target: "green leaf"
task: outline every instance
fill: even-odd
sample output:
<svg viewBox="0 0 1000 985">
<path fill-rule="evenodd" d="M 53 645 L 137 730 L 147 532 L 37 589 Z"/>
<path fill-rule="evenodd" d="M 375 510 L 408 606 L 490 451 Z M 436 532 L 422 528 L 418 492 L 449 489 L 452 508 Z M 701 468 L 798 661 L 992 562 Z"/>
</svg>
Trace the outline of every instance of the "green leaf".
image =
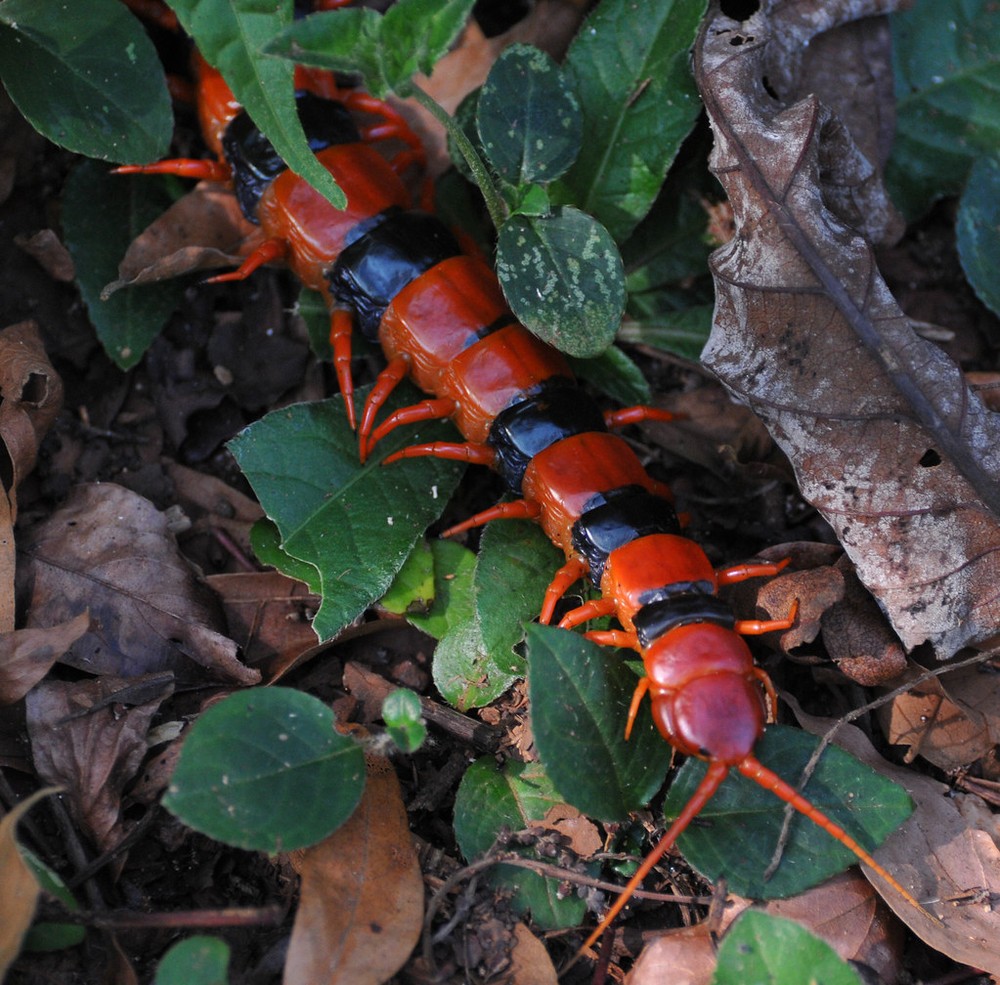
<svg viewBox="0 0 1000 985">
<path fill-rule="evenodd" d="M 64 949 L 75 946 L 84 940 L 86 935 L 85 927 L 79 924 L 40 921 L 33 924 L 25 935 L 22 946 L 24 951 L 35 952 L 45 952 Z M 26 864 L 33 874 L 40 888 L 60 901 L 68 911 L 79 911 L 79 905 L 61 877 L 28 849 L 21 845 L 17 845 L 18 851 Z"/>
<path fill-rule="evenodd" d="M 244 849 L 271 852 L 286 851 L 315 844 L 337 829 L 353 812 L 363 791 L 365 771 L 363 750 L 356 741 L 337 732 L 332 711 L 321 702 L 306 693 L 286 688 L 253 688 L 233 694 L 204 712 L 190 730 L 162 804 L 187 825 L 225 844 Z"/>
<path fill-rule="evenodd" d="M 629 343 L 645 345 L 672 352 L 692 360 L 697 361 L 711 331 L 714 309 L 713 305 L 698 305 L 681 310 L 661 312 L 649 315 L 650 321 L 634 321 L 626 319 L 619 334 L 621 340 Z"/>
<path fill-rule="evenodd" d="M 436 639 L 443 638 L 465 619 L 471 594 L 476 560 L 476 554 L 461 545 L 436 539 L 428 545 L 419 543 L 410 558 L 421 563 L 429 556 L 431 560 L 429 592 L 425 582 L 419 585 L 413 583 L 409 586 L 407 603 L 402 612 L 411 624 Z M 392 605 L 403 600 L 394 591 L 400 582 L 398 578 L 380 604 L 391 611 L 397 611 Z M 425 612 L 416 609 L 421 600 L 432 602 Z"/>
<path fill-rule="evenodd" d="M 848 868 L 857 858 L 805 817 L 795 817 L 781 864 L 768 882 L 763 881 L 782 827 L 785 805 L 772 793 L 734 771 L 699 815 L 699 823 L 682 834 L 677 844 L 688 862 L 709 880 L 724 876 L 732 893 L 757 900 L 793 896 Z M 806 798 L 870 850 L 878 845 L 908 817 L 913 807 L 906 792 L 835 746 L 827 749 L 805 791 Z M 791 727 L 770 726 L 754 751 L 759 760 L 791 784 L 795 784 L 819 740 Z M 689 758 L 671 787 L 663 810 L 668 821 L 677 816 L 707 769 L 704 762 Z"/>
<path fill-rule="evenodd" d="M 179 303 L 186 285 L 180 281 L 128 287 L 102 301 L 101 294 L 103 287 L 118 277 L 118 264 L 132 240 L 163 212 L 170 202 L 165 183 L 158 179 L 111 175 L 105 166 L 92 161 L 84 161 L 74 168 L 66 182 L 62 205 L 62 221 L 66 244 L 74 260 L 79 288 L 100 341 L 110 358 L 122 369 L 128 369 L 137 364 Z"/>
<path fill-rule="evenodd" d="M 282 550 L 280 533 L 275 523 L 264 516 L 252 526 L 250 534 L 250 544 L 257 559 L 264 564 L 271 565 L 286 575 L 304 582 L 314 594 L 320 594 L 322 588 L 317 569 L 312 565 L 292 557 Z"/>
<path fill-rule="evenodd" d="M 503 694 L 513 681 L 524 675 L 526 661 L 514 649 L 524 638 L 524 626 L 537 615 L 548 583 L 562 558 L 537 526 L 526 522 L 504 521 L 491 523 L 483 534 L 470 594 L 465 599 L 450 632 L 442 638 L 435 653 L 433 671 L 435 684 L 444 698 L 460 710 L 483 706 Z"/>
<path fill-rule="evenodd" d="M 542 217 L 514 216 L 500 228 L 497 247 L 497 274 L 507 300 L 518 319 L 541 339 L 574 356 L 593 357 L 609 346 L 617 331 L 625 303 L 624 278 L 620 255 L 607 230 L 588 215 L 567 206 Z"/>
<path fill-rule="evenodd" d="M 411 690 L 404 688 L 399 688 L 389 694 L 383 701 L 381 713 L 390 736 L 399 749 L 407 753 L 415 752 L 423 743 L 426 738 L 427 730 L 422 714 L 419 696 Z"/>
<path fill-rule="evenodd" d="M 419 71 L 429 75 L 434 65 L 448 50 L 465 23 L 474 0 L 401 0 L 383 16 L 369 10 L 337 10 L 310 16 L 277 33 L 264 48 L 265 52 L 296 60 L 316 67 L 361 74 L 368 90 L 380 99 L 394 93 L 405 97 L 411 89 L 411 77 Z"/>
<path fill-rule="evenodd" d="M 143 163 L 162 157 L 168 149 L 173 129 L 173 119 L 163 71 L 153 45 L 139 23 L 118 0 L 90 0 L 86 3 L 66 3 L 59 0 L 3 0 L 0 9 L 0 77 L 14 103 L 31 124 L 49 140 L 79 154 L 116 162 Z"/>
<path fill-rule="evenodd" d="M 578 156 L 582 139 L 582 118 L 578 103 L 560 68 L 550 56 L 528 45 L 516 44 L 506 49 L 493 66 L 482 88 L 478 101 L 477 126 L 484 151 L 500 175 L 510 183 L 550 182 L 564 173 Z"/>
<path fill-rule="evenodd" d="M 221 939 L 205 935 L 195 935 L 172 946 L 162 958 L 156 970 L 154 985 L 227 985 L 230 950 L 229 945 Z"/>
<path fill-rule="evenodd" d="M 997 259 L 1000 255 L 1000 158 L 993 156 L 983 156 L 974 163 L 965 189 L 960 200 L 956 226 L 958 251 L 966 276 L 980 300 L 996 314 L 1000 314 L 1000 287 L 997 282 Z"/>
<path fill-rule="evenodd" d="M 378 455 L 362 466 L 358 458 L 357 437 L 347 424 L 340 397 L 318 403 L 294 405 L 271 413 L 241 432 L 229 445 L 263 507 L 281 532 L 281 550 L 317 569 L 323 601 L 312 626 L 321 640 L 329 639 L 383 595 L 424 530 L 441 513 L 463 472 L 456 463 L 430 458 L 407 460 L 382 469 L 381 457 L 408 444 L 454 437 L 450 425 L 436 422 L 413 429 L 400 429 L 378 445 Z M 386 411 L 413 402 L 415 391 L 410 387 L 400 387 Z M 367 391 L 357 393 L 359 407 Z"/>
<path fill-rule="evenodd" d="M 575 375 L 623 406 L 649 403 L 651 399 L 651 391 L 645 376 L 636 364 L 620 349 L 615 346 L 611 346 L 598 356 L 588 359 L 580 359 L 570 356 L 570 363 Z"/>
<path fill-rule="evenodd" d="M 990 0 L 920 0 L 910 10 L 894 14 L 891 18 L 896 76 L 896 133 L 887 178 L 894 200 L 910 218 L 917 218 L 936 198 L 960 192 L 975 157 L 993 153 L 1000 144 L 1000 103 L 995 95 L 1000 88 L 1000 9 Z"/>
<path fill-rule="evenodd" d="M 471 860 L 489 850 L 504 827 L 512 831 L 520 831 L 543 820 L 548 812 L 563 802 L 539 763 L 518 763 L 508 760 L 499 771 L 492 757 L 484 757 L 471 766 L 462 779 L 455 799 L 454 816 L 455 836 L 465 858 Z M 514 891 L 512 904 L 517 912 L 529 911 L 534 921 L 545 930 L 577 926 L 585 914 L 585 901 L 575 896 L 560 898 L 558 880 L 544 878 L 527 870 L 508 866 L 498 866 L 490 871 L 490 881 Z M 534 855 L 528 848 L 521 854 Z"/>
<path fill-rule="evenodd" d="M 345 208 L 346 198 L 330 174 L 318 161 L 309 147 L 296 110 L 293 79 L 294 67 L 290 62 L 262 56 L 261 48 L 292 20 L 292 0 L 276 3 L 271 0 L 170 0 L 170 5 L 206 60 L 220 71 L 233 93 L 291 170 L 307 181 L 338 208 Z"/>
<path fill-rule="evenodd" d="M 588 815 L 611 821 L 624 820 L 630 812 L 648 803 L 664 781 L 671 756 L 670 748 L 653 729 L 647 702 L 643 703 L 630 742 L 623 739 L 629 706 L 638 681 L 619 656 L 577 634 L 535 624 L 528 629 L 529 690 L 532 729 L 539 754 L 553 783 L 566 800 Z"/>
<path fill-rule="evenodd" d="M 584 23 L 568 53 L 565 70 L 575 79 L 576 92 L 582 108 L 587 139 L 574 166 L 561 181 L 567 200 L 596 217 L 620 243 L 651 207 L 669 167 L 700 112 L 700 104 L 691 74 L 689 54 L 705 9 L 705 0 L 605 0 Z"/>
<path fill-rule="evenodd" d="M 861 980 L 851 967 L 827 944 L 793 921 L 752 910 L 741 915 L 726 934 L 719 949 L 717 966 L 712 981 L 714 985 L 745 985 L 749 982 L 761 985 L 860 985 Z"/>
</svg>

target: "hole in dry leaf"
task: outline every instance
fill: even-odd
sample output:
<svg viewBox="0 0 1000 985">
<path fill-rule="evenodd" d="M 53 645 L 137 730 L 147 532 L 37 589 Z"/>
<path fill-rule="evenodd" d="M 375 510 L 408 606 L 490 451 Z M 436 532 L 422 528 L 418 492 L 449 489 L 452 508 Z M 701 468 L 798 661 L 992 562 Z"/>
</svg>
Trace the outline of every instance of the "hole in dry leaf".
<svg viewBox="0 0 1000 985">
<path fill-rule="evenodd" d="M 760 4 L 757 0 L 721 0 L 721 10 L 725 16 L 734 20 L 742 22 L 746 20 L 758 11 Z M 729 42 L 733 44 L 740 44 L 746 41 L 752 41 L 753 37 L 745 37 Z"/>
<path fill-rule="evenodd" d="M 942 460 L 940 455 L 932 448 L 927 450 L 919 460 L 919 465 L 926 468 L 933 467 L 940 465 Z"/>
<path fill-rule="evenodd" d="M 772 87 L 767 76 L 766 75 L 762 77 L 761 82 L 763 87 L 769 96 L 776 100 L 780 100 L 777 92 Z"/>
<path fill-rule="evenodd" d="M 47 379 L 43 374 L 35 373 L 30 373 L 23 387 L 20 398 L 22 403 L 27 403 L 36 405 L 40 405 L 44 400 L 47 392 Z"/>
</svg>

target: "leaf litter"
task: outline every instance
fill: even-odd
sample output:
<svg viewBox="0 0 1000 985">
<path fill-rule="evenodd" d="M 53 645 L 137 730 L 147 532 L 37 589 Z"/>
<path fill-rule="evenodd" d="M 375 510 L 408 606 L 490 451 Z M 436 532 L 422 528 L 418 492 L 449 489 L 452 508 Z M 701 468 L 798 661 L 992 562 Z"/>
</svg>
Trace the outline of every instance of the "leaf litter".
<svg viewBox="0 0 1000 985">
<path fill-rule="evenodd" d="M 813 607 L 810 633 L 787 645 L 801 651 L 820 633 L 829 647 L 858 625 L 851 567 L 876 597 L 907 647 L 928 639 L 943 658 L 996 624 L 989 579 L 993 570 L 992 461 L 976 445 L 992 426 L 953 368 L 909 332 L 904 316 L 888 302 L 867 247 L 846 233 L 845 219 L 874 240 L 892 240 L 899 223 L 878 185 L 892 107 L 883 30 L 851 19 L 892 9 L 894 2 L 766 3 L 750 25 L 726 24 L 715 10 L 705 35 L 702 80 L 719 145 L 715 160 L 738 165 L 725 173 L 737 219 L 737 239 L 714 260 L 721 303 L 708 354 L 728 384 L 765 419 L 792 462 L 805 492 L 844 538 L 853 562 L 774 589 L 773 612 L 786 612 L 788 593 L 800 593 Z M 291 665 L 325 688 L 338 682 L 317 660 L 298 667 L 297 657 L 308 652 L 308 595 L 292 580 L 230 571 L 211 576 L 230 618 L 226 624 L 152 502 L 114 483 L 78 484 L 64 508 L 40 520 L 38 493 L 32 489 L 30 522 L 18 529 L 23 606 L 31 626 L 0 638 L 12 654 L 26 653 L 6 692 L 27 716 L 35 774 L 67 786 L 71 815 L 100 850 L 124 843 L 136 805 L 153 803 L 180 743 L 156 744 L 196 708 L 176 685 L 255 681 L 257 670 Z M 930 863 L 936 880 L 926 888 L 952 906 L 941 925 L 915 928 L 933 946 L 977 967 L 994 968 L 995 927 L 988 906 L 996 895 L 996 851 L 976 808 L 956 809 L 937 781 L 914 782 L 913 770 L 896 770 L 919 804 L 912 832 L 880 857 L 895 872 Z M 940 689 L 973 727 L 973 748 L 947 730 L 940 714 L 929 724 L 920 706 L 899 711 L 916 731 L 915 750 L 944 748 L 949 768 L 970 764 L 996 732 L 990 700 L 976 691 L 983 678 L 970 670 L 967 681 L 944 680 Z M 340 847 L 301 863 L 302 900 L 291 945 L 298 961 L 313 962 L 345 914 L 323 915 L 344 905 L 316 875 L 350 861 L 354 849 Z M 845 316 L 795 238 L 794 228 L 816 235 L 818 256 L 846 286 L 852 307 L 889 334 L 906 376 L 917 381 L 917 411 L 900 396 L 874 356 L 850 335 L 856 316 Z M 854 918 L 853 941 L 880 926 L 875 900 L 846 875 L 801 905 L 835 920 Z M 889 677 L 902 652 L 884 639 L 884 623 L 873 609 L 839 661 L 855 661 L 866 684 Z M 406 842 L 407 823 L 398 792 L 360 823 L 360 837 L 386 853 Z M 31 437 L 22 420 L 0 435 L 21 464 L 7 496 L 11 528 L 18 503 L 13 492 L 33 467 L 44 425 Z M 548 954 L 524 926 L 510 972 L 516 982 L 555 980 Z M 224 528 L 209 499 L 188 498 L 200 539 Z M 151 280 L 224 260 L 180 254 L 173 268 L 150 270 Z M 136 979 L 125 950 L 112 943 L 118 980 Z M 252 519 L 240 512 L 227 527 L 244 548 Z M 168 469 L 179 490 L 201 485 L 172 460 Z M 733 466 L 732 456 L 713 449 L 706 457 L 722 476 Z M 168 831 L 158 836 L 164 846 L 190 851 L 190 838 Z M 201 856 L 208 869 L 239 865 L 210 850 Z M 816 102 L 793 104 L 806 91 L 819 91 L 836 116 Z M 850 103 L 829 101 L 831 74 Z M 382 935 L 409 939 L 387 918 Z M 703 923 L 689 932 L 710 945 L 710 930 Z M 725 36 L 728 47 L 716 63 L 712 43 Z M 59 379 L 49 365 L 43 378 L 54 394 Z M 761 177 L 779 194 L 759 200 Z M 709 974 L 715 952 L 707 946 L 701 974 Z M 171 719 L 151 731 L 165 702 Z M 972 556 L 967 546 L 978 536 L 983 552 Z M 50 679 L 37 684 L 53 661 L 60 661 Z M 757 42 L 771 40 L 765 64 Z M 192 426 L 187 418 L 173 425 L 179 434 Z M 761 79 L 780 101 L 760 94 Z M 847 122 L 857 154 L 837 120 Z M 852 957 L 866 960 L 859 942 Z"/>
</svg>

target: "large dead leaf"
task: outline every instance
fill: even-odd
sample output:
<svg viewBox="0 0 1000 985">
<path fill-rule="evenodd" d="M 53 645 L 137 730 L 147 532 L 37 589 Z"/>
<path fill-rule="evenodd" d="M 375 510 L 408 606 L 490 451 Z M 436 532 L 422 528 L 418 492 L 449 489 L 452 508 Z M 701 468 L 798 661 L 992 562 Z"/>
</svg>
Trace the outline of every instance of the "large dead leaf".
<svg viewBox="0 0 1000 985">
<path fill-rule="evenodd" d="M 953 797 L 947 785 L 884 761 L 859 729 L 845 725 L 837 732 L 836 744 L 905 788 L 915 803 L 914 814 L 874 853 L 876 858 L 922 902 L 927 910 L 917 910 L 865 867 L 865 874 L 896 914 L 921 939 L 953 959 L 996 975 L 1000 973 L 1000 915 L 990 901 L 1000 897 L 1000 861 L 995 820 L 977 796 Z M 824 734 L 832 722 L 808 716 L 796 708 L 796 714 L 803 727 L 815 734 Z"/>
<path fill-rule="evenodd" d="M 3 890 L 0 894 L 0 981 L 4 978 L 11 964 L 18 955 L 24 937 L 32 922 L 40 888 L 37 880 L 20 853 L 16 839 L 17 824 L 35 802 L 54 791 L 49 788 L 37 792 L 10 810 L 0 822 L 0 868 Z"/>
<path fill-rule="evenodd" d="M 172 693 L 173 681 L 163 675 L 149 675 L 150 680 L 127 680 L 105 677 L 98 680 L 72 682 L 44 681 L 26 697 L 27 726 L 35 769 L 45 782 L 65 788 L 69 810 L 99 848 L 105 851 L 115 846 L 122 837 L 121 798 L 123 790 L 137 772 L 147 751 L 146 739 L 151 719 L 162 701 Z M 143 683 L 151 685 L 152 695 L 140 688 Z"/>
<path fill-rule="evenodd" d="M 745 24 L 729 19 L 714 2 L 695 49 L 697 80 L 716 136 L 711 165 L 728 192 L 738 230 L 734 239 L 710 258 L 717 291 L 717 315 L 702 358 L 738 398 L 756 410 L 794 465 L 802 493 L 830 521 L 867 588 L 876 596 L 907 649 L 928 640 L 942 657 L 994 635 L 1000 619 L 998 552 L 1000 545 L 1000 431 L 996 418 L 966 386 L 959 368 L 934 345 L 916 336 L 880 277 L 870 245 L 855 229 L 879 234 L 891 220 L 876 169 L 857 148 L 844 126 L 814 95 L 794 102 L 800 54 L 819 30 L 897 7 L 891 0 L 845 0 L 811 3 L 770 0 Z"/>
<path fill-rule="evenodd" d="M 192 677 L 192 660 L 217 677 L 249 685 L 258 682 L 260 675 L 237 660 L 237 645 L 226 636 L 215 600 L 180 554 L 163 515 L 149 501 L 119 485 L 104 483 L 78 486 L 63 507 L 28 535 L 22 548 L 29 559 L 24 569 L 30 592 L 29 627 L 43 628 L 61 623 L 89 608 L 91 629 L 71 647 L 64 661 L 85 671 L 127 677 L 170 669 L 181 679 Z"/>
<path fill-rule="evenodd" d="M 423 880 L 410 834 L 407 815 L 395 774 L 387 760 L 371 758 L 363 797 L 350 820 L 322 843 L 293 856 L 293 861 L 302 878 L 301 897 L 283 974 L 286 985 L 336 985 L 379 985 L 398 971 L 408 958 L 419 937 L 423 919 Z"/>
<path fill-rule="evenodd" d="M 34 467 L 39 443 L 55 419 L 62 405 L 62 382 L 47 359 L 37 326 L 34 322 L 21 322 L 0 331 L 0 477 L 2 481 L 0 492 L 0 632 L 8 632 L 14 629 L 14 592 L 15 550 L 13 526 L 17 516 L 16 488 Z"/>
</svg>

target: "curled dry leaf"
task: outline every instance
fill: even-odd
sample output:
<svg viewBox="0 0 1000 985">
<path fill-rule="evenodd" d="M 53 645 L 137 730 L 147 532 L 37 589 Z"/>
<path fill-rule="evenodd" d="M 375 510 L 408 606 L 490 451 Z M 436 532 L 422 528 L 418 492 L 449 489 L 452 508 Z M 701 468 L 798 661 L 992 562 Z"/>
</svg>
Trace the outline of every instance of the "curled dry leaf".
<svg viewBox="0 0 1000 985">
<path fill-rule="evenodd" d="M 991 902 L 1000 897 L 1000 850 L 991 832 L 974 819 L 971 823 L 946 785 L 902 767 L 893 766 L 881 758 L 861 731 L 849 725 L 839 728 L 835 742 L 863 762 L 908 790 L 916 808 L 910 818 L 873 855 L 919 899 L 926 909 L 917 910 L 866 868 L 864 873 L 899 918 L 923 941 L 960 963 L 967 964 L 994 975 L 1000 974 L 1000 915 Z M 824 734 L 833 723 L 795 711 L 801 725 L 813 734 Z M 980 803 L 978 796 L 961 795 Z"/>
<path fill-rule="evenodd" d="M 234 194 L 217 184 L 202 183 L 179 200 L 134 240 L 119 265 L 119 279 L 107 285 L 102 292 L 103 300 L 126 286 L 159 282 L 189 273 L 239 266 L 241 247 L 256 229 L 243 218 Z"/>
<path fill-rule="evenodd" d="M 349 821 L 321 843 L 292 856 L 293 864 L 302 877 L 301 895 L 284 970 L 285 985 L 336 985 L 379 985 L 393 976 L 404 964 L 419 939 L 424 913 L 423 882 L 398 782 L 389 761 L 370 756 L 367 766 L 367 781 L 361 801 Z"/>
<path fill-rule="evenodd" d="M 996 418 L 967 387 L 959 368 L 931 343 L 915 335 L 878 273 L 870 244 L 855 229 L 875 230 L 866 218 L 887 208 L 875 168 L 858 150 L 841 122 L 814 96 L 789 105 L 766 91 L 767 80 L 796 74 L 787 37 L 801 48 L 817 30 L 896 7 L 887 0 L 840 0 L 811 4 L 770 0 L 745 24 L 729 19 L 714 2 L 695 48 L 695 74 L 716 138 L 711 162 L 733 205 L 738 235 L 710 258 L 718 296 L 714 324 L 702 358 L 736 396 L 757 411 L 792 462 L 803 494 L 831 523 L 866 587 L 875 595 L 907 649 L 928 640 L 942 658 L 995 634 L 1000 615 L 996 586 L 1000 581 L 1000 431 Z"/>
<path fill-rule="evenodd" d="M 63 507 L 30 533 L 22 547 L 28 561 L 23 567 L 30 602 L 28 626 L 42 628 L 58 624 L 89 608 L 91 629 L 72 646 L 63 661 L 88 672 L 129 677 L 151 672 L 171 670 L 182 680 L 194 677 L 192 661 L 215 677 L 248 685 L 258 682 L 260 675 L 237 660 L 237 645 L 225 635 L 215 598 L 199 581 L 178 550 L 165 518 L 148 500 L 120 486 L 108 483 L 77 486 Z"/>
<path fill-rule="evenodd" d="M 172 682 L 164 682 L 162 675 L 149 675 L 157 686 L 156 695 L 130 708 L 124 692 L 135 687 L 138 681 L 107 677 L 96 680 L 74 682 L 44 681 L 28 694 L 26 700 L 27 727 L 36 771 L 46 782 L 64 787 L 71 814 L 101 850 L 109 850 L 122 838 L 121 799 L 124 788 L 138 771 L 147 750 L 146 738 L 151 720 L 162 701 L 172 693 Z"/>
<path fill-rule="evenodd" d="M 55 419 L 62 404 L 62 383 L 46 357 L 37 326 L 34 322 L 23 322 L 0 330 L 0 442 L 5 463 L 3 470 L 3 487 L 0 491 L 0 632 L 8 632 L 14 629 L 14 596 L 15 550 L 13 526 L 17 516 L 16 488 L 34 466 L 39 443 Z"/>
<path fill-rule="evenodd" d="M 27 629 L 0 634 L 0 705 L 11 704 L 21 699 L 46 675 L 53 664 L 88 630 L 90 621 L 89 613 L 85 611 L 73 619 L 44 629 Z"/>
<path fill-rule="evenodd" d="M 696 925 L 679 928 L 660 935 L 643 949 L 625 980 L 626 985 L 660 985 L 667 980 L 673 985 L 708 985 L 712 982 L 717 962 L 716 958 L 717 944 L 715 929 L 706 921 Z"/>
</svg>

